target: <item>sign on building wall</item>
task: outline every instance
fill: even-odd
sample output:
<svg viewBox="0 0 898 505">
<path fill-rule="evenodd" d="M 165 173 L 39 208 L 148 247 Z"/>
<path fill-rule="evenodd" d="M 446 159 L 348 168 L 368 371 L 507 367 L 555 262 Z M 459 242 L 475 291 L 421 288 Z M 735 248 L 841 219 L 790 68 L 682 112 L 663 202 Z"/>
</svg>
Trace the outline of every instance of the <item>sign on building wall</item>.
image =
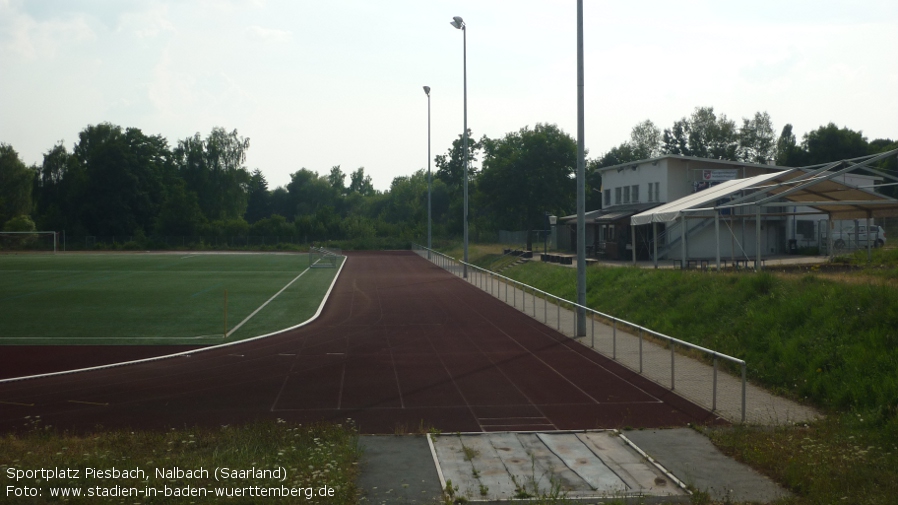
<svg viewBox="0 0 898 505">
<path fill-rule="evenodd" d="M 702 181 L 715 182 L 733 180 L 737 178 L 737 169 L 702 169 Z"/>
</svg>

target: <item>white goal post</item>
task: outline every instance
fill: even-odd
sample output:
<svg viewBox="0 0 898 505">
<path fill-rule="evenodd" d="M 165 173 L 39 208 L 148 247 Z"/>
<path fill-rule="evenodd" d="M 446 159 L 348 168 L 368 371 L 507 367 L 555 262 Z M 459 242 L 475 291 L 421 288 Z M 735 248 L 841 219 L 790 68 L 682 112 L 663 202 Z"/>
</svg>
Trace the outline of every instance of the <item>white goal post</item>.
<svg viewBox="0 0 898 505">
<path fill-rule="evenodd" d="M 326 248 L 312 246 L 309 250 L 309 268 L 335 268 L 338 263 L 338 258 L 342 255 L 340 249 L 330 247 Z"/>
<path fill-rule="evenodd" d="M 58 248 L 58 233 L 54 231 L 24 231 L 20 232 L 8 231 L 0 231 L 0 252 L 15 251 L 51 251 L 56 254 Z"/>
</svg>

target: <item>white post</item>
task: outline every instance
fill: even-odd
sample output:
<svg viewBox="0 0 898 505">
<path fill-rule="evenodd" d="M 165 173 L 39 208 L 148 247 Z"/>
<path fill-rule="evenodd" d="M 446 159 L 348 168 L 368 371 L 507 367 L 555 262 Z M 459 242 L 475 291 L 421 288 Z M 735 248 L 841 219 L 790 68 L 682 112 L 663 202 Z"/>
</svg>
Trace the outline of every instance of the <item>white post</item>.
<svg viewBox="0 0 898 505">
<path fill-rule="evenodd" d="M 681 219 L 681 269 L 685 269 L 686 265 L 686 218 L 684 214 Z"/>
<path fill-rule="evenodd" d="M 759 204 L 756 213 L 756 261 L 755 270 L 756 272 L 761 270 L 761 258 L 762 254 L 761 243 L 761 208 Z"/>
<path fill-rule="evenodd" d="M 872 251 L 871 249 L 873 236 L 871 232 L 871 225 L 870 212 L 868 211 L 866 221 L 866 225 L 867 251 L 868 263 L 872 262 Z"/>
<path fill-rule="evenodd" d="M 719 212 L 715 214 L 715 226 L 716 248 L 716 266 L 717 272 L 721 270 L 720 240 L 720 226 Z"/>
</svg>

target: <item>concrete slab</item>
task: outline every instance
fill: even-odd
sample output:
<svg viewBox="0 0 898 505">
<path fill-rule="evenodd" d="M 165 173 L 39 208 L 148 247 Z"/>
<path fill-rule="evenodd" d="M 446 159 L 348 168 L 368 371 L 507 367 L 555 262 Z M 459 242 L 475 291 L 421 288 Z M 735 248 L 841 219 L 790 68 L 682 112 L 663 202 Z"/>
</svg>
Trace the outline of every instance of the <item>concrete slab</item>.
<svg viewBox="0 0 898 505">
<path fill-rule="evenodd" d="M 357 482 L 362 494 L 360 503 L 383 505 L 399 504 L 418 505 L 432 505 L 441 502 L 441 491 L 440 482 L 430 448 L 425 437 L 413 435 L 399 436 L 360 436 L 360 443 L 363 453 L 360 463 L 360 475 Z"/>
<path fill-rule="evenodd" d="M 665 472 L 647 460 L 612 430 L 579 432 L 474 433 L 431 436 L 443 485 L 450 482 L 457 494 L 472 502 L 495 502 L 534 497 L 564 497 L 570 500 L 603 499 L 608 498 L 658 501 L 672 499 L 676 501 L 687 497 L 687 493 Z"/>
<path fill-rule="evenodd" d="M 689 428 L 677 428 L 675 429 L 626 431 L 622 434 L 638 446 L 651 457 L 659 462 L 682 481 L 698 490 L 708 492 L 713 499 L 732 502 L 767 503 L 790 495 L 787 491 L 771 480 L 745 465 L 723 454 L 703 435 Z"/>
</svg>

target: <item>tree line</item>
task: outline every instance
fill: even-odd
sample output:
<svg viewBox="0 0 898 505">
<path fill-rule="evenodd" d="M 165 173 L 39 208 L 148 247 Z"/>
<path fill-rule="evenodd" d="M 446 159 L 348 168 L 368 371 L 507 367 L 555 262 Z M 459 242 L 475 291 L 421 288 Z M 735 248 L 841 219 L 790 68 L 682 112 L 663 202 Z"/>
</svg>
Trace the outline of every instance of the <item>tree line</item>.
<svg viewBox="0 0 898 505">
<path fill-rule="evenodd" d="M 723 114 L 717 115 L 712 107 L 697 107 L 690 116 L 679 119 L 669 128 L 661 130 L 650 120 L 645 120 L 632 128 L 630 140 L 613 148 L 596 160 L 597 166 L 610 166 L 669 154 L 763 164 L 774 163 L 779 166 L 798 167 L 849 159 L 895 149 L 898 142 L 890 139 L 878 139 L 868 142 L 861 132 L 829 123 L 803 135 L 802 142 L 798 143 L 792 124 L 786 124 L 778 137 L 768 112 L 758 112 L 751 118 L 743 118 L 741 126 Z M 889 166 L 894 171 L 894 162 Z"/>
<path fill-rule="evenodd" d="M 323 174 L 303 167 L 292 173 L 288 184 L 271 189 L 262 171 L 245 166 L 250 139 L 217 126 L 205 137 L 199 133 L 171 144 L 161 135 L 147 135 L 140 130 L 104 123 L 85 127 L 70 151 L 61 141 L 45 152 L 39 165 L 26 166 L 11 145 L 0 143 L 0 223 L 5 231 L 65 230 L 68 236 L 130 236 L 146 243 L 154 236 L 244 237 L 251 236 L 293 237 L 294 242 L 343 241 L 345 247 L 402 247 L 413 241 L 423 241 L 426 234 L 428 179 L 424 169 L 394 179 L 387 191 L 376 191 L 363 166 L 347 173 L 337 164 Z M 599 168 L 670 154 L 792 166 L 815 164 L 881 152 L 898 147 L 895 141 L 880 138 L 870 142 L 859 132 L 829 124 L 808 133 L 799 142 L 788 123 L 778 137 L 766 111 L 742 120 L 741 126 L 709 107 L 701 107 L 662 131 L 648 119 L 634 126 L 629 140 L 587 162 L 587 209 L 601 207 Z M 490 239 L 498 229 L 523 230 L 543 229 L 546 214 L 569 215 L 576 209 L 576 140 L 555 125 L 538 123 L 496 138 L 474 138 L 469 129 L 469 222 L 472 239 Z M 436 155 L 431 194 L 434 238 L 460 237 L 463 227 L 463 144 L 461 134 L 444 154 Z M 879 167 L 898 174 L 894 158 Z"/>
</svg>

